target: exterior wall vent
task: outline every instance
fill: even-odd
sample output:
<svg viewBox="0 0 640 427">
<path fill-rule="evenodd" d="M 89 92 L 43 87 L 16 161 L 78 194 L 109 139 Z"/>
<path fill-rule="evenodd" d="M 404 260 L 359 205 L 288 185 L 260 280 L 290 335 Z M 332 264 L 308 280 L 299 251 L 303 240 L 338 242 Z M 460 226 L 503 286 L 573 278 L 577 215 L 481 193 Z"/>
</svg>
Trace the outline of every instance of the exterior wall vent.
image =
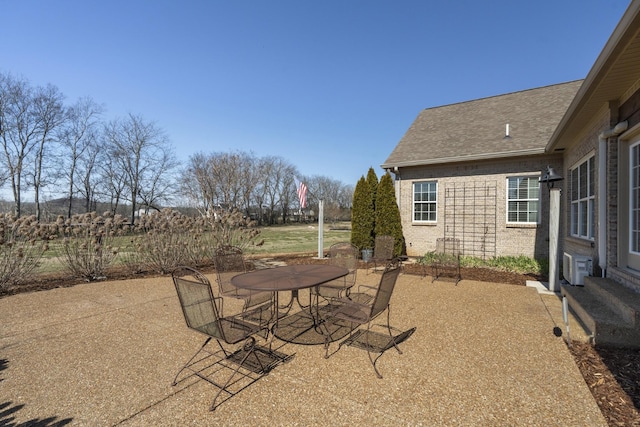
<svg viewBox="0 0 640 427">
<path fill-rule="evenodd" d="M 592 266 L 592 258 L 585 256 L 570 254 L 565 252 L 563 255 L 563 276 L 566 281 L 575 286 L 584 286 L 584 276 L 591 276 Z"/>
</svg>

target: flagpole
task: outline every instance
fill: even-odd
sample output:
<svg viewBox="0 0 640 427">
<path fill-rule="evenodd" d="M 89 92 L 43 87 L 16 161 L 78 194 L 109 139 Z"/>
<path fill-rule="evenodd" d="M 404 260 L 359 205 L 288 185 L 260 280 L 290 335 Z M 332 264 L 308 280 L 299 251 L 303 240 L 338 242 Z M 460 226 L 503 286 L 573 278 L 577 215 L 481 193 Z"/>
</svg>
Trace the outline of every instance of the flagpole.
<svg viewBox="0 0 640 427">
<path fill-rule="evenodd" d="M 323 208 L 324 202 L 323 200 L 319 200 L 319 204 L 318 225 L 318 259 L 324 259 L 323 248 Z"/>
<path fill-rule="evenodd" d="M 324 218 L 323 219 L 324 211 L 324 201 L 320 198 L 318 209 L 319 207 L 318 218 L 318 254 L 317 259 L 324 259 L 323 246 L 323 234 L 324 224 L 323 226 Z M 306 197 L 308 189 L 304 182 L 300 181 L 298 182 L 297 178 L 293 177 L 296 182 L 297 192 L 299 198 L 300 204 L 300 212 L 302 215 L 302 210 L 306 205 Z"/>
</svg>

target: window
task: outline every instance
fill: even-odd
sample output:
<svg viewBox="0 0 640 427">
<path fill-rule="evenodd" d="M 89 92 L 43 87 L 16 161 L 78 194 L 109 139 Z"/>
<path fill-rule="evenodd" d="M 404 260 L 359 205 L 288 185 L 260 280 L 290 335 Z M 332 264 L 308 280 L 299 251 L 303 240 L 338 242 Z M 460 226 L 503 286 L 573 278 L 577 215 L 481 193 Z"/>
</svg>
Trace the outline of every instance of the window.
<svg viewBox="0 0 640 427">
<path fill-rule="evenodd" d="M 428 182 L 417 182 L 413 184 L 414 189 L 413 193 L 414 197 L 413 204 L 413 218 L 414 222 L 435 222 L 437 218 L 437 182 L 433 181 Z"/>
<path fill-rule="evenodd" d="M 591 157 L 579 164 L 574 168 L 570 170 L 570 192 L 571 208 L 570 227 L 572 236 L 593 240 L 595 232 L 595 156 Z"/>
<path fill-rule="evenodd" d="M 530 223 L 537 224 L 539 220 L 539 198 L 540 188 L 539 177 L 508 177 L 507 201 L 508 205 L 507 210 L 507 223 Z"/>
<path fill-rule="evenodd" d="M 630 212 L 629 216 L 631 220 L 630 225 L 630 233 L 631 237 L 630 246 L 630 252 L 636 255 L 640 254 L 640 143 L 636 143 L 630 147 L 630 172 L 629 177 L 630 199 L 629 204 Z"/>
</svg>

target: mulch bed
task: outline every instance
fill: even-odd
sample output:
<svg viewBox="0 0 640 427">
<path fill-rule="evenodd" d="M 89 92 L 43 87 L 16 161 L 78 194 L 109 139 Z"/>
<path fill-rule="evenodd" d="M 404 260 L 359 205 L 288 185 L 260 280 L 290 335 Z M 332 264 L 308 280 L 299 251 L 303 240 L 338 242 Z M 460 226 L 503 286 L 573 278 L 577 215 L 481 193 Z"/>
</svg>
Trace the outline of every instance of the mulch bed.
<svg viewBox="0 0 640 427">
<path fill-rule="evenodd" d="M 640 350 L 635 350 L 612 348 L 597 348 L 587 343 L 573 342 L 569 349 L 593 396 L 610 426 L 640 426 Z M 463 280 L 469 280 L 493 282 L 524 286 L 527 280 L 541 280 L 540 277 L 479 268 L 462 268 L 461 273 Z M 61 287 L 69 287 L 86 281 L 62 275 L 42 276 L 28 284 L 9 290 L 0 290 L 0 297 L 20 293 L 46 290 Z M 313 259 L 313 254 L 289 255 L 271 255 L 272 259 L 289 264 L 310 263 L 325 263 L 325 260 Z M 161 276 L 156 273 L 132 274 L 126 271 L 114 271 L 109 275 L 108 280 L 114 280 Z M 404 274 L 424 275 L 425 271 L 421 265 L 413 263 L 405 263 L 403 267 Z M 214 271 L 212 265 L 201 267 L 201 271 L 208 273 Z M 365 268 L 365 264 L 361 262 L 361 268 Z"/>
<path fill-rule="evenodd" d="M 610 426 L 640 426 L 640 350 L 635 350 L 608 348 L 596 348 L 588 343 L 573 342 L 569 348 L 584 379 L 609 425 Z"/>
</svg>

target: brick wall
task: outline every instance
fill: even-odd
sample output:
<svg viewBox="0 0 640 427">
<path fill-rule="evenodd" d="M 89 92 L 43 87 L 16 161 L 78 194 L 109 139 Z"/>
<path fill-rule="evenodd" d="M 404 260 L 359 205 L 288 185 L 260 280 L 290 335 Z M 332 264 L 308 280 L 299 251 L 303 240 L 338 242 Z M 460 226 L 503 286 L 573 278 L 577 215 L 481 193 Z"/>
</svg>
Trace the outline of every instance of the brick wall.
<svg viewBox="0 0 640 427">
<path fill-rule="evenodd" d="M 488 182 L 496 188 L 495 204 L 490 211 L 490 217 L 478 219 L 478 215 L 469 215 L 470 221 L 481 221 L 495 224 L 495 251 L 490 251 L 497 256 L 507 255 L 512 256 L 524 255 L 539 258 L 548 257 L 549 191 L 543 183 L 540 189 L 540 222 L 536 225 L 507 225 L 507 178 L 517 176 L 530 176 L 539 177 L 543 169 L 550 163 L 557 171 L 563 170 L 561 156 L 530 156 L 525 158 L 514 158 L 499 160 L 402 168 L 396 183 L 396 188 L 402 220 L 403 230 L 409 256 L 420 256 L 435 249 L 436 238 L 445 237 L 445 189 L 457 186 L 478 186 Z M 433 224 L 421 224 L 412 222 L 413 200 L 413 182 L 432 180 L 438 181 L 437 223 Z M 473 199 L 473 192 L 469 192 L 469 198 L 464 209 L 471 211 L 475 205 L 483 204 Z M 560 182 L 555 185 L 562 188 L 564 182 Z M 478 231 L 473 238 L 478 239 Z"/>
</svg>

